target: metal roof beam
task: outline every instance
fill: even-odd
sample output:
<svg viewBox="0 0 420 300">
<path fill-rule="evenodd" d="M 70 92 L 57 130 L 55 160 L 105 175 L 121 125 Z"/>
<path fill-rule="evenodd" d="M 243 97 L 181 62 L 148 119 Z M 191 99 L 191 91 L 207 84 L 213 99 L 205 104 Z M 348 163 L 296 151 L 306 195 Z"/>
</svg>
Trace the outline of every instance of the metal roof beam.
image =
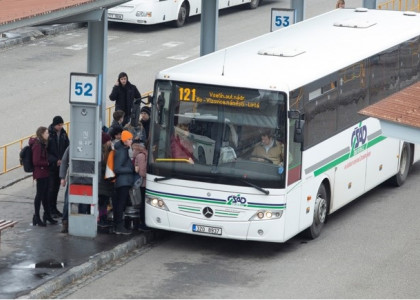
<svg viewBox="0 0 420 300">
<path fill-rule="evenodd" d="M 93 17 L 97 13 L 101 14 L 103 9 L 105 9 L 116 6 L 123 3 L 128 2 L 128 0 L 96 0 L 96 1 L 57 10 L 37 15 L 6 23 L 0 24 L 0 32 L 4 32 L 23 27 L 29 26 L 33 26 L 42 24 L 63 23 L 62 19 L 74 20 L 68 22 L 75 22 L 78 14 L 86 18 Z M 89 13 L 94 11 L 98 11 L 92 15 L 89 15 Z"/>
</svg>

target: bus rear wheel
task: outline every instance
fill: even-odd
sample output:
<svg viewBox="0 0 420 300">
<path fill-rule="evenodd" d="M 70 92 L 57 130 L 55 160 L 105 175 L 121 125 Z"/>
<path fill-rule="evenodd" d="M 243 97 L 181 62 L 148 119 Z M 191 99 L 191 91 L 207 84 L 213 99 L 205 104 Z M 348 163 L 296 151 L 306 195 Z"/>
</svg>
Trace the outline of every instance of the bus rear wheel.
<svg viewBox="0 0 420 300">
<path fill-rule="evenodd" d="M 325 224 L 328 212 L 329 202 L 328 194 L 324 184 L 321 184 L 318 190 L 316 200 L 315 198 L 314 213 L 313 222 L 311 226 L 306 230 L 306 236 L 311 239 L 315 239 L 319 236 L 324 225 Z"/>
<path fill-rule="evenodd" d="M 411 165 L 411 148 L 409 144 L 408 143 L 404 143 L 402 147 L 402 152 L 401 150 L 398 172 L 395 176 L 391 178 L 391 183 L 396 186 L 398 187 L 403 185 L 407 178 Z"/>
<path fill-rule="evenodd" d="M 188 17 L 189 11 L 188 13 L 188 8 L 186 2 L 184 1 L 181 6 L 178 13 L 178 17 L 177 20 L 174 21 L 174 23 L 176 27 L 180 27 L 184 26 L 185 23 Z"/>
<path fill-rule="evenodd" d="M 251 0 L 249 4 L 248 5 L 250 9 L 255 9 L 261 4 L 262 0 Z"/>
</svg>

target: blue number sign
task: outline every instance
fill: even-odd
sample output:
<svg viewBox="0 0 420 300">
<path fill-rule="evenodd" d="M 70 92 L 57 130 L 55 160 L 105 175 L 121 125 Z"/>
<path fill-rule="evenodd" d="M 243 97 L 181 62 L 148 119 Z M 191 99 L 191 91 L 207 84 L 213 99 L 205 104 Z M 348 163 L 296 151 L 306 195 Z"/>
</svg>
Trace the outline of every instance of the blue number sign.
<svg viewBox="0 0 420 300">
<path fill-rule="evenodd" d="M 271 13 L 271 31 L 273 31 L 278 30 L 278 29 L 287 27 L 295 23 L 295 9 L 286 9 L 272 8 Z"/>
<path fill-rule="evenodd" d="M 71 73 L 70 80 L 70 103 L 98 104 L 97 96 L 98 84 L 98 75 L 91 74 Z"/>
</svg>

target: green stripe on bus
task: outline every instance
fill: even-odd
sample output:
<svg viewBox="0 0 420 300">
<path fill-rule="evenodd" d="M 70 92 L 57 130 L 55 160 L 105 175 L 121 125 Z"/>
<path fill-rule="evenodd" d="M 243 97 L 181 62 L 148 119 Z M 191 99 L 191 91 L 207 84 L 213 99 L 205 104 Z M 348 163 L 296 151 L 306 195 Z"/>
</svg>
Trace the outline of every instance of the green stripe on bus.
<svg viewBox="0 0 420 300">
<path fill-rule="evenodd" d="M 314 177 L 318 176 L 334 167 L 353 157 L 349 157 L 350 151 L 337 159 L 332 161 L 318 169 L 314 171 Z M 380 136 L 375 138 L 370 141 L 368 141 L 366 150 L 370 148 L 380 142 L 386 139 L 386 137 L 384 136 Z"/>
<path fill-rule="evenodd" d="M 197 212 L 200 212 L 200 209 L 191 208 L 187 207 L 183 207 L 179 206 L 179 209 L 182 210 Z"/>
<path fill-rule="evenodd" d="M 182 201 L 187 201 L 199 203 L 210 203 L 216 205 L 222 205 L 231 207 L 232 205 L 227 204 L 226 202 L 224 203 L 220 201 L 215 201 L 203 199 L 191 198 L 187 197 L 183 197 L 171 195 L 149 191 L 147 191 L 147 195 L 151 195 L 161 197 Z M 285 209 L 286 205 L 284 204 L 272 206 L 265 205 L 251 204 L 247 204 L 249 205 L 237 206 L 240 208 L 244 208 L 249 207 L 247 208 L 267 209 Z"/>
<path fill-rule="evenodd" d="M 222 215 L 234 216 L 238 216 L 240 214 L 238 213 L 232 213 L 217 211 L 215 211 L 216 216 L 217 214 Z"/>
</svg>

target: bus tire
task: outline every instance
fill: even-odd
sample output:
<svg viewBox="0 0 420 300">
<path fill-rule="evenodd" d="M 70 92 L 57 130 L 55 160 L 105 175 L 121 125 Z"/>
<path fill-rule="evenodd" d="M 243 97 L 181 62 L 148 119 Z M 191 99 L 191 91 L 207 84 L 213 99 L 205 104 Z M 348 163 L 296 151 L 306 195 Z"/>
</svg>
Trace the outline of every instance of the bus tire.
<svg viewBox="0 0 420 300">
<path fill-rule="evenodd" d="M 255 9 L 261 4 L 262 0 L 251 0 L 249 4 L 248 5 L 250 9 Z"/>
<path fill-rule="evenodd" d="M 321 184 L 318 190 L 316 200 L 315 198 L 314 213 L 313 222 L 311 226 L 306 230 L 306 236 L 311 239 L 315 239 L 319 236 L 326 221 L 327 216 L 328 212 L 329 202 L 329 197 L 325 185 Z"/>
<path fill-rule="evenodd" d="M 402 148 L 401 152 L 400 157 L 398 172 L 395 176 L 391 178 L 391 182 L 393 185 L 398 187 L 403 185 L 406 180 L 408 176 L 408 173 L 410 169 L 412 160 L 412 153 L 411 148 L 409 144 L 404 142 Z"/>
<path fill-rule="evenodd" d="M 187 1 L 184 1 L 181 6 L 178 13 L 178 17 L 177 20 L 174 21 L 175 26 L 178 27 L 183 27 L 186 22 L 188 18 L 189 12 L 188 6 L 186 2 Z"/>
</svg>

